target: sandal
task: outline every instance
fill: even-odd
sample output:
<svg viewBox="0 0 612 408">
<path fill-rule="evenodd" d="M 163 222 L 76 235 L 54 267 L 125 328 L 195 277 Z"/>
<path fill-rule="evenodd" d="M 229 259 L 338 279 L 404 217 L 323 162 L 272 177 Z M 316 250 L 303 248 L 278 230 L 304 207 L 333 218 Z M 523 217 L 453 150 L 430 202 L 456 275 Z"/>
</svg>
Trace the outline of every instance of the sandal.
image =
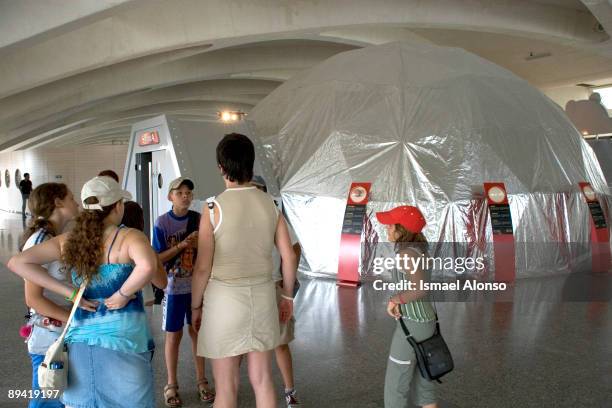
<svg viewBox="0 0 612 408">
<path fill-rule="evenodd" d="M 205 379 L 198 381 L 197 385 L 198 389 L 198 394 L 200 401 L 210 403 L 214 402 L 215 398 L 215 394 L 213 390 L 211 390 L 208 386 L 209 384 L 207 379 L 205 377 Z"/>
<path fill-rule="evenodd" d="M 178 408 L 182 407 L 182 401 L 180 398 L 178 391 L 178 384 L 167 384 L 164 388 L 164 401 L 166 406 L 172 408 Z"/>
</svg>

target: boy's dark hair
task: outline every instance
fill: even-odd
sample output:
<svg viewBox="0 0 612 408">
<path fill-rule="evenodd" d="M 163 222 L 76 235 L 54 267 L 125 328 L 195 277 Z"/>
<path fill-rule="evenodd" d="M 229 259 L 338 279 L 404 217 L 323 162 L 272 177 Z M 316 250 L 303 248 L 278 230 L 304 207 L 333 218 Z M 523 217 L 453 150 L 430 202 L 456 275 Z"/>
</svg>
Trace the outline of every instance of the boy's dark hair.
<svg viewBox="0 0 612 408">
<path fill-rule="evenodd" d="M 253 176 L 253 168 L 255 156 L 254 146 L 250 139 L 244 135 L 236 133 L 229 133 L 219 143 L 216 149 L 216 156 L 218 165 L 220 165 L 226 177 L 232 182 L 245 183 L 250 181 Z"/>
<path fill-rule="evenodd" d="M 115 171 L 108 169 L 109 170 L 104 170 L 99 173 L 98 176 L 104 176 L 112 178 L 118 183 L 119 183 L 119 177 Z"/>
<path fill-rule="evenodd" d="M 26 172 L 26 174 L 25 172 L 23 176 L 25 177 L 29 177 L 30 175 L 30 174 Z"/>
<path fill-rule="evenodd" d="M 136 202 L 132 201 L 126 201 L 124 204 L 124 214 L 121 223 L 127 227 L 137 229 L 144 232 L 144 215 L 142 207 Z"/>
</svg>

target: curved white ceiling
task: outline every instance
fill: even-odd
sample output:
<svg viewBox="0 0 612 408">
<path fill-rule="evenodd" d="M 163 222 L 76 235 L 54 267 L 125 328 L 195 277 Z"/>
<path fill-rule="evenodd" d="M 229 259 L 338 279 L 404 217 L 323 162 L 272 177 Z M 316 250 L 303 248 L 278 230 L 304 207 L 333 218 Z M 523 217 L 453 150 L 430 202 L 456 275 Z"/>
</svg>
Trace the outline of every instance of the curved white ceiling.
<svg viewBox="0 0 612 408">
<path fill-rule="evenodd" d="M 247 110 L 290 76 L 337 53 L 357 47 L 397 40 L 428 41 L 441 45 L 462 47 L 509 69 L 539 87 L 571 85 L 581 82 L 612 82 L 612 47 L 608 35 L 598 24 L 608 27 L 611 20 L 606 13 L 612 10 L 608 0 L 547 0 L 525 1 L 489 0 L 424 2 L 415 0 L 360 0 L 327 2 L 287 0 L 173 0 L 62 1 L 67 5 L 49 8 L 34 0 L 0 3 L 0 147 L 0 151 L 28 148 L 48 144 L 56 146 L 79 143 L 120 143 L 126 140 L 131 123 L 161 112 L 206 115 L 231 106 Z M 34 23 L 41 15 L 46 16 L 39 25 Z M 543 58 L 528 59 L 530 53 Z"/>
</svg>

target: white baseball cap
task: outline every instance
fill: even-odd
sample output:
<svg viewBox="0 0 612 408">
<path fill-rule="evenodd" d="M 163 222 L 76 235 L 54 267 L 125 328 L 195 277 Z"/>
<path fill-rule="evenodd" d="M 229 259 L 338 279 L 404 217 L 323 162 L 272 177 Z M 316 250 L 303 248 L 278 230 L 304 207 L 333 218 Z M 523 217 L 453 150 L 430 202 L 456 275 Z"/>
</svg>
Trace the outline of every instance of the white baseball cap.
<svg viewBox="0 0 612 408">
<path fill-rule="evenodd" d="M 113 204 L 122 199 L 131 200 L 132 196 L 128 191 L 121 189 L 118 183 L 110 177 L 106 176 L 98 176 L 86 182 L 81 191 L 81 203 L 84 209 L 89 210 L 103 210 L 103 207 Z M 84 203 L 86 200 L 92 197 L 96 197 L 99 203 L 91 204 Z"/>
</svg>

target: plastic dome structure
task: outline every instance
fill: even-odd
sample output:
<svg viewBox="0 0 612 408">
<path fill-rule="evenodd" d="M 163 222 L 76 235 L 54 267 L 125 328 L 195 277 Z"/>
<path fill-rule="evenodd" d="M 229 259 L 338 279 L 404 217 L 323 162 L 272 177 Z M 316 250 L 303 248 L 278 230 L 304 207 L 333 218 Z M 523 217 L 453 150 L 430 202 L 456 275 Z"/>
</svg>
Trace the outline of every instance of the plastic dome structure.
<svg viewBox="0 0 612 408">
<path fill-rule="evenodd" d="M 590 257 L 590 214 L 578 187 L 578 182 L 589 181 L 600 197 L 606 216 L 609 208 L 608 188 L 594 153 L 558 106 L 531 85 L 508 71 L 465 50 L 432 45 L 395 42 L 341 53 L 285 82 L 258 104 L 248 117 L 252 134 L 259 144 L 258 154 L 267 156 L 268 168 L 263 171 L 271 192 L 281 195 L 286 215 L 300 239 L 308 273 L 332 277 L 337 273 L 340 236 L 347 194 L 351 182 L 372 182 L 367 216 L 379 234 L 383 230 L 375 221 L 374 212 L 404 204 L 419 205 L 427 220 L 425 234 L 432 245 L 455 256 L 480 254 L 492 258 L 492 233 L 483 190 L 484 181 L 504 182 L 508 192 L 515 236 L 517 277 L 542 276 L 568 271 L 578 258 Z M 365 234 L 361 236 L 365 243 L 374 238 Z"/>
</svg>

